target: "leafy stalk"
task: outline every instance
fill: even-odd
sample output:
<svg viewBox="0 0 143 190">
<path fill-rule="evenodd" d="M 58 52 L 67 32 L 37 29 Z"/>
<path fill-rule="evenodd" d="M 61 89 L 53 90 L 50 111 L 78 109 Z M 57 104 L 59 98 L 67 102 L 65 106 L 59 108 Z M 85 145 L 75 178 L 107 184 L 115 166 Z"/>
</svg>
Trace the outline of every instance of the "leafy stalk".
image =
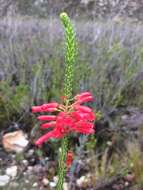
<svg viewBox="0 0 143 190">
<path fill-rule="evenodd" d="M 76 45 L 75 34 L 72 23 L 71 23 L 70 19 L 66 13 L 61 13 L 60 17 L 63 25 L 64 26 L 65 34 L 65 43 L 66 47 L 65 56 L 65 72 L 64 89 L 64 95 L 68 97 L 69 99 L 72 94 L 73 82 L 74 66 L 76 54 Z"/>
<path fill-rule="evenodd" d="M 65 70 L 64 89 L 64 95 L 67 99 L 67 103 L 68 101 L 68 97 L 69 99 L 72 95 L 73 84 L 74 70 L 74 66 L 76 54 L 76 45 L 75 34 L 72 23 L 71 23 L 70 19 L 66 13 L 61 13 L 60 16 L 61 21 L 64 27 L 65 35 L 65 44 L 66 48 L 65 55 Z M 62 140 L 61 145 L 61 149 L 59 162 L 58 175 L 58 180 L 56 188 L 56 190 L 63 190 L 63 186 L 64 180 L 66 173 L 66 160 L 68 149 L 68 138 L 66 135 Z"/>
</svg>

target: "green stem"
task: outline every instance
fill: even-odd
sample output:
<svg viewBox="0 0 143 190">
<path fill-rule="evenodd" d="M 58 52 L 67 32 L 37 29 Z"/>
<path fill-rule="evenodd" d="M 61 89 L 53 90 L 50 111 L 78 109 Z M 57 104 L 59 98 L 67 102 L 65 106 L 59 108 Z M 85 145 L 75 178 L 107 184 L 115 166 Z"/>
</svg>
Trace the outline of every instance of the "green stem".
<svg viewBox="0 0 143 190">
<path fill-rule="evenodd" d="M 62 140 L 61 147 L 60 157 L 59 164 L 58 176 L 58 180 L 56 188 L 56 190 L 63 190 L 63 186 L 64 180 L 66 173 L 66 159 L 68 148 L 68 137 L 64 137 Z"/>
</svg>

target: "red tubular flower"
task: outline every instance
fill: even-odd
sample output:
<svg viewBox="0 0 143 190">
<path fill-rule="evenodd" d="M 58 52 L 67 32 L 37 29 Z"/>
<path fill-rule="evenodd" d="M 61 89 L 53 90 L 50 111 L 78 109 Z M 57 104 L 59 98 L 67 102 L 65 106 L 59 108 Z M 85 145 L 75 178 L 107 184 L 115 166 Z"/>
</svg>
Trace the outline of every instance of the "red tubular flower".
<svg viewBox="0 0 143 190">
<path fill-rule="evenodd" d="M 94 133 L 94 128 L 93 130 L 94 124 L 90 122 L 80 121 L 78 122 L 77 122 L 75 126 L 73 128 L 74 131 L 84 134 L 89 134 Z"/>
<path fill-rule="evenodd" d="M 92 112 L 87 113 L 78 111 L 73 112 L 71 113 L 72 117 L 76 119 L 77 121 L 81 120 L 85 120 L 94 121 L 96 118 L 94 113 Z"/>
<path fill-rule="evenodd" d="M 94 121 L 96 118 L 95 114 L 92 112 L 88 113 L 88 115 L 87 120 L 92 121 Z"/>
<path fill-rule="evenodd" d="M 88 97 L 86 96 L 91 96 L 93 95 L 89 92 L 85 92 L 81 93 L 75 96 L 74 98 L 75 100 L 79 100 L 81 98 Z"/>
<path fill-rule="evenodd" d="M 44 104 L 40 106 L 33 106 L 32 108 L 32 112 L 51 112 L 56 111 L 59 104 L 55 102 L 52 103 Z"/>
<path fill-rule="evenodd" d="M 75 105 L 75 107 L 74 105 L 75 110 L 82 112 L 84 112 L 88 113 L 92 112 L 92 109 L 86 106 Z"/>
<path fill-rule="evenodd" d="M 73 158 L 74 156 L 72 151 L 68 151 L 67 156 L 66 165 L 68 170 L 69 168 L 70 170 L 71 164 L 72 166 Z"/>
<path fill-rule="evenodd" d="M 46 121 L 55 120 L 56 118 L 56 116 L 52 115 L 44 115 L 42 116 L 38 116 L 38 119 L 42 121 Z"/>
<path fill-rule="evenodd" d="M 42 109 L 53 108 L 57 108 L 59 104 L 55 102 L 52 103 L 44 104 L 40 107 L 42 107 Z"/>
<path fill-rule="evenodd" d="M 87 103 L 85 102 L 93 101 L 93 97 L 91 93 L 89 92 L 83 92 L 83 93 L 76 95 L 74 98 L 76 102 L 74 103 L 76 104 Z"/>
<path fill-rule="evenodd" d="M 74 103 L 78 104 L 85 103 L 91 101 L 93 101 L 93 97 L 91 96 L 87 96 L 79 98 L 78 98 L 76 102 Z"/>
<path fill-rule="evenodd" d="M 54 121 L 50 121 L 52 122 L 42 124 L 41 127 L 41 129 L 46 129 L 50 127 L 54 127 L 56 124 L 56 122 Z"/>
<path fill-rule="evenodd" d="M 33 105 L 32 110 L 33 113 L 37 112 L 41 112 L 41 106 L 34 106 Z"/>
<path fill-rule="evenodd" d="M 94 113 L 91 108 L 79 104 L 84 103 L 93 100 L 93 98 L 90 92 L 84 92 L 80 94 L 79 94 L 74 97 L 75 102 L 73 104 L 69 105 L 70 104 L 67 105 L 59 104 L 55 102 L 41 105 L 42 106 L 33 106 L 32 108 L 32 112 L 46 112 L 61 111 L 56 115 L 58 116 L 52 115 L 43 115 L 37 118 L 41 121 L 50 121 L 41 125 L 41 129 L 44 129 L 51 128 L 51 132 L 48 132 L 36 141 L 36 145 L 40 145 L 46 141 L 50 138 L 62 138 L 66 135 L 72 132 L 75 132 L 83 134 L 90 134 L 94 133 L 94 125 L 93 123 L 96 118 Z"/>
<path fill-rule="evenodd" d="M 69 133 L 71 129 L 74 124 L 74 121 L 72 117 L 64 112 L 60 112 L 57 117 L 56 124 L 57 129 L 61 131 L 61 132 L 65 134 Z"/>
<path fill-rule="evenodd" d="M 64 136 L 62 134 L 55 130 L 51 131 L 47 133 L 38 139 L 35 143 L 35 144 L 39 146 L 40 145 L 42 144 L 50 138 L 61 138 Z"/>
</svg>

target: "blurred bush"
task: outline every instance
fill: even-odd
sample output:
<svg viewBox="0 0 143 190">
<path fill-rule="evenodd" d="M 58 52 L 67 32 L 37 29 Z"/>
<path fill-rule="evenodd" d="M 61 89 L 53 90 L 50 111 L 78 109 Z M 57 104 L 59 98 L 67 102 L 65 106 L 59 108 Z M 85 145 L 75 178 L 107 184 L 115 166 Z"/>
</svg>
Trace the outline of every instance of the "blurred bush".
<svg viewBox="0 0 143 190">
<path fill-rule="evenodd" d="M 0 90 L 0 115 L 1 120 L 7 120 L 4 118 L 10 118 L 13 113 L 19 113 L 24 111 L 28 111 L 33 104 L 39 104 L 47 101 L 58 100 L 62 94 L 63 85 L 64 59 L 63 33 L 59 21 L 53 18 L 48 20 L 40 19 L 37 20 L 31 17 L 15 18 L 8 18 L 8 17 L 0 21 Z M 78 45 L 78 55 L 77 62 L 75 66 L 75 79 L 74 94 L 80 91 L 89 90 L 96 96 L 96 109 L 101 111 L 101 115 L 105 116 L 113 109 L 120 106 L 127 106 L 133 99 L 132 92 L 136 93 L 136 89 L 142 89 L 137 85 L 140 85 L 138 77 L 137 77 L 142 70 L 143 52 L 143 40 L 142 27 L 140 24 L 108 22 L 107 23 L 87 22 L 79 21 L 74 23 L 77 31 Z M 129 85 L 132 86 L 132 81 L 135 81 L 135 87 L 128 88 L 130 92 L 126 89 Z M 142 100 L 139 105 L 137 100 L 133 105 L 143 107 Z M 18 120 L 21 114 L 17 114 L 14 120 Z M 138 98 L 142 98 L 141 91 L 139 91 Z M 127 95 L 130 94 L 130 99 Z"/>
</svg>

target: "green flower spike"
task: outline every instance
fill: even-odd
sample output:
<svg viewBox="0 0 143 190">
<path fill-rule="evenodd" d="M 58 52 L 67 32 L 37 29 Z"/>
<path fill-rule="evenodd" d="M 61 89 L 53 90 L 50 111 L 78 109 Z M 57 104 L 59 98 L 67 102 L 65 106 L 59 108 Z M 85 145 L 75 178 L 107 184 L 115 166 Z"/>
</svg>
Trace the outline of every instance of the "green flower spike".
<svg viewBox="0 0 143 190">
<path fill-rule="evenodd" d="M 65 102 L 68 106 L 68 99 L 71 98 L 72 94 L 73 85 L 74 71 L 74 66 L 76 54 L 76 45 L 75 34 L 72 23 L 71 23 L 70 19 L 66 13 L 64 12 L 60 14 L 60 18 L 62 23 L 64 27 L 65 35 L 65 70 L 64 89 L 64 95 L 66 98 L 66 102 Z M 59 162 L 58 175 L 58 180 L 56 188 L 56 190 L 63 190 L 63 186 L 64 180 L 66 173 L 67 168 L 66 167 L 66 160 L 68 149 L 68 138 L 67 136 L 63 138 L 61 144 L 61 149 Z"/>
</svg>

